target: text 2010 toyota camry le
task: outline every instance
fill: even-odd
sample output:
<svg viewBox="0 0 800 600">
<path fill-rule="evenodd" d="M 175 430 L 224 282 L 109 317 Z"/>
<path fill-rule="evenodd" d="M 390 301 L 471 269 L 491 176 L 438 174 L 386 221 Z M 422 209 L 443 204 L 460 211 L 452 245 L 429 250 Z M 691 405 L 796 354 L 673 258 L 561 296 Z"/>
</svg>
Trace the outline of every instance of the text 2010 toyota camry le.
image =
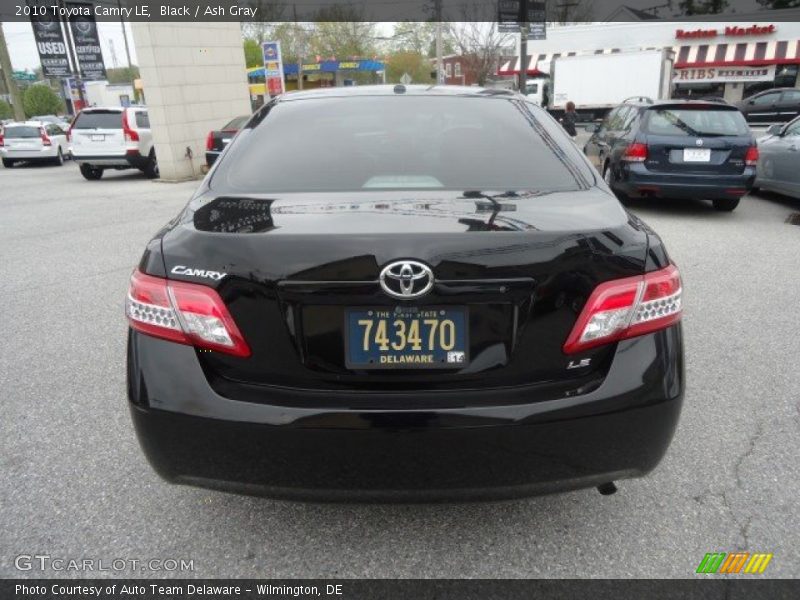
<svg viewBox="0 0 800 600">
<path fill-rule="evenodd" d="M 516 94 L 473 88 L 396 86 L 293 93 L 272 101 L 255 113 L 217 163 L 186 208 L 151 240 L 129 284 L 128 392 L 133 420 L 143 450 L 158 474 L 173 482 L 282 497 L 386 500 L 505 497 L 593 486 L 611 493 L 614 480 L 645 475 L 661 460 L 674 433 L 684 391 L 680 277 L 657 234 L 623 208 L 567 135 L 543 110 Z"/>
</svg>

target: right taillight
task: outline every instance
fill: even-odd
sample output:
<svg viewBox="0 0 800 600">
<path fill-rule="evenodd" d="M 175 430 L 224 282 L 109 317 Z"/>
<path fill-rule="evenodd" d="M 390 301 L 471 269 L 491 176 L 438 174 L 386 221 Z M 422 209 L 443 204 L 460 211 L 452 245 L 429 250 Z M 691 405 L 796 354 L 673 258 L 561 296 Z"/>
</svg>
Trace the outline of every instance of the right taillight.
<svg viewBox="0 0 800 600">
<path fill-rule="evenodd" d="M 673 264 L 663 269 L 642 275 L 601 283 L 591 294 L 563 347 L 564 353 L 573 354 L 594 347 L 616 341 L 646 334 L 668 327 L 679 321 L 682 313 L 681 304 L 682 287 L 679 271 Z"/>
<path fill-rule="evenodd" d="M 124 137 L 125 141 L 130 141 L 138 142 L 140 138 L 138 132 L 130 128 L 128 113 L 127 109 L 122 111 L 122 124 Z"/>
<path fill-rule="evenodd" d="M 646 144 L 638 142 L 634 142 L 627 146 L 621 158 L 621 160 L 629 162 L 642 162 L 646 160 L 648 156 L 648 148 Z"/>
<path fill-rule="evenodd" d="M 208 133 L 206 140 L 206 150 L 210 150 L 209 151 L 213 149 L 213 144 L 214 140 L 213 131 Z"/>
<path fill-rule="evenodd" d="M 131 327 L 144 333 L 171 341 L 226 353 L 241 357 L 248 357 L 252 353 L 218 293 L 213 289 L 206 286 L 154 277 L 135 270 L 131 277 L 126 307 L 126 313 Z"/>
<path fill-rule="evenodd" d="M 759 156 L 759 152 L 757 146 L 750 146 L 747 151 L 745 157 L 745 164 L 749 166 L 753 166 L 757 165 L 758 160 Z"/>
<path fill-rule="evenodd" d="M 0 131 L 0 146 L 4 146 L 4 132 L 1 128 Z"/>
</svg>

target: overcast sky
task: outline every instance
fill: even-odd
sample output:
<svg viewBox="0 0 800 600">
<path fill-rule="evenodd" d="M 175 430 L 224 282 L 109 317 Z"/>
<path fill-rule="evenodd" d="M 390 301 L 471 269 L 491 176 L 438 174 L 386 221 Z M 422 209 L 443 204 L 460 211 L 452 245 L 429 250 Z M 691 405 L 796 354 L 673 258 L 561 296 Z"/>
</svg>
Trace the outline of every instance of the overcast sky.
<svg viewBox="0 0 800 600">
<path fill-rule="evenodd" d="M 13 68 L 17 70 L 31 70 L 39 65 L 39 59 L 35 44 L 31 24 L 27 22 L 4 22 L 3 27 Z M 122 67 L 127 66 L 127 62 L 121 22 L 97 22 L 102 46 L 104 60 L 107 68 Z M 132 60 L 136 65 L 136 54 L 130 30 L 130 23 L 126 23 L 126 27 Z M 116 64 L 112 58 L 116 54 Z"/>
</svg>

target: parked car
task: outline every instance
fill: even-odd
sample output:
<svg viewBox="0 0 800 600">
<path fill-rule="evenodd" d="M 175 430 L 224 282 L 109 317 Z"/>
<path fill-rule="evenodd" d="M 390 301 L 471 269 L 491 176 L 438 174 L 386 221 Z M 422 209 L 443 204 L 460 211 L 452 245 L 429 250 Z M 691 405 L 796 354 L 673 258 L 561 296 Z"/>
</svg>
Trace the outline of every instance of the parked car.
<svg viewBox="0 0 800 600">
<path fill-rule="evenodd" d="M 615 108 L 601 124 L 586 127 L 593 133 L 583 150 L 611 188 L 621 196 L 634 197 L 711 199 L 716 210 L 733 211 L 753 185 L 758 152 L 755 140 L 742 114 L 736 107 L 726 104 L 695 101 L 668 100 L 651 103 L 628 103 Z"/>
<path fill-rule="evenodd" d="M 233 119 L 226 124 L 219 130 L 209 132 L 206 141 L 206 163 L 210 168 L 224 149 L 238 131 L 247 121 L 251 117 L 248 115 L 243 115 Z"/>
<path fill-rule="evenodd" d="M 280 96 L 258 110 L 233 140 L 183 211 L 154 237 L 132 275 L 126 305 L 129 322 L 127 373 L 129 406 L 142 449 L 157 472 L 172 482 L 275 496 L 337 499 L 352 497 L 386 500 L 463 497 L 488 498 L 597 486 L 603 494 L 614 492 L 613 480 L 646 475 L 663 457 L 677 424 L 684 390 L 680 276 L 658 235 L 623 208 L 559 124 L 523 95 L 474 87 L 398 85 L 306 91 Z"/>
<path fill-rule="evenodd" d="M 18 162 L 48 162 L 59 165 L 63 164 L 68 152 L 68 144 L 67 135 L 56 125 L 33 120 L 22 122 L 12 122 L 3 126 L 0 136 L 0 153 L 4 167 L 11 168 Z"/>
<path fill-rule="evenodd" d="M 31 120 L 51 124 L 55 124 L 66 133 L 69 129 L 70 125 L 69 121 L 65 118 L 54 115 L 41 115 L 32 117 Z"/>
<path fill-rule="evenodd" d="M 776 192 L 796 198 L 800 198 L 800 116 L 789 123 L 784 125 L 775 125 L 767 131 L 768 135 L 759 140 L 759 156 L 755 186 L 760 189 Z"/>
<path fill-rule="evenodd" d="M 758 93 L 743 100 L 737 106 L 745 116 L 748 122 L 757 123 L 769 123 L 789 121 L 800 114 L 800 89 L 792 88 L 775 88 Z"/>
<path fill-rule="evenodd" d="M 105 169 L 122 169 L 137 168 L 151 178 L 156 178 L 159 174 L 147 110 L 144 106 L 133 107 L 95 107 L 83 109 L 75 119 L 70 129 L 72 157 L 79 163 L 82 175 L 89 180 L 96 180 L 101 178 Z"/>
</svg>

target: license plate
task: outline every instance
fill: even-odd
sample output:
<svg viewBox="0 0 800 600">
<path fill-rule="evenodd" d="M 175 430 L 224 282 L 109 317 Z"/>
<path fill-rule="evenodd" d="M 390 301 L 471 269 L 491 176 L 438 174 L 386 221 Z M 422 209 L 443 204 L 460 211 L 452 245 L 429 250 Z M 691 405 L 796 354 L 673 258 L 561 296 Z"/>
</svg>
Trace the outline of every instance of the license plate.
<svg viewBox="0 0 800 600">
<path fill-rule="evenodd" d="M 354 369 L 414 369 L 435 368 L 456 369 L 465 367 L 469 361 L 468 350 L 467 311 L 465 307 L 398 307 L 392 308 L 348 309 L 345 315 L 345 339 L 346 367 Z"/>
<path fill-rule="evenodd" d="M 683 158 L 684 162 L 710 162 L 711 156 L 711 150 L 709 149 L 686 148 L 683 152 Z"/>
<path fill-rule="evenodd" d="M 100 135 L 95 134 L 91 135 L 91 141 L 101 141 L 101 142 L 105 140 L 105 135 Z"/>
</svg>

